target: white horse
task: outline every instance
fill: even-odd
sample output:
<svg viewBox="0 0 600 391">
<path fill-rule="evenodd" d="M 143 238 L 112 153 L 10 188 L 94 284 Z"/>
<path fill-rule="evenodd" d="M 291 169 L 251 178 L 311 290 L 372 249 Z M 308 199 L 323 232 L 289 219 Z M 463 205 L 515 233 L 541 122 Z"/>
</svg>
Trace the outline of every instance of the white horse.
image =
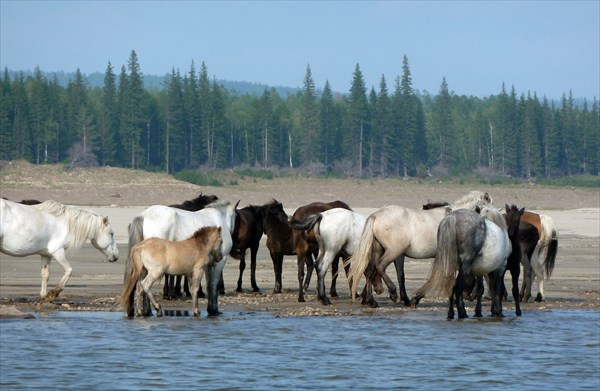
<svg viewBox="0 0 600 391">
<path fill-rule="evenodd" d="M 239 202 L 233 205 L 228 200 L 217 200 L 199 211 L 193 212 L 166 206 L 158 205 L 151 206 L 144 210 L 140 215 L 135 217 L 129 227 L 129 252 L 138 243 L 145 239 L 152 237 L 174 241 L 179 241 L 188 239 L 200 228 L 208 226 L 221 227 L 222 245 L 221 251 L 223 255 L 222 262 L 211 264 L 206 274 L 206 279 L 208 294 L 208 305 L 207 310 L 210 315 L 218 315 L 218 285 L 227 259 L 226 255 L 230 253 L 233 243 L 231 234 L 235 225 L 235 210 Z M 131 274 L 131 261 L 129 256 L 126 263 L 124 282 Z M 144 301 L 144 314 L 151 314 L 150 306 Z M 127 299 L 122 293 L 121 298 L 122 302 Z"/>
<path fill-rule="evenodd" d="M 483 293 L 483 287 L 482 276 L 489 276 L 492 299 L 492 316 L 502 316 L 503 277 L 505 272 L 508 258 L 512 251 L 512 247 L 508 232 L 509 227 L 498 209 L 483 207 L 480 215 L 476 212 L 464 209 L 455 210 L 444 218 L 440 223 L 437 234 L 437 252 L 427 282 L 416 292 L 412 302 L 415 307 L 427 292 L 441 292 L 449 298 L 448 319 L 454 318 L 453 301 L 455 301 L 459 318 L 467 318 L 463 297 L 463 292 L 465 285 L 465 278 L 469 276 L 478 277 L 476 316 L 481 316 L 481 297 Z M 519 211 L 515 208 L 513 212 L 516 218 L 508 218 L 512 225 L 510 231 L 518 230 L 519 218 Z"/>
<path fill-rule="evenodd" d="M 309 216 L 301 221 L 293 225 L 295 229 L 302 230 L 312 230 L 318 242 L 319 251 L 315 266 L 317 270 L 318 282 L 317 288 L 319 300 L 325 305 L 330 305 L 331 303 L 325 292 L 325 276 L 329 267 L 340 254 L 345 260 L 353 255 L 359 245 L 360 238 L 366 221 L 366 217 L 353 211 L 341 208 L 334 208 L 318 214 Z"/>
<path fill-rule="evenodd" d="M 103 253 L 109 262 L 113 262 L 118 259 L 119 253 L 108 218 L 86 209 L 61 204 L 51 200 L 35 205 L 24 205 L 0 198 L 0 252 L 17 257 L 40 254 L 42 262 L 42 279 L 40 297 L 47 302 L 52 302 L 64 288 L 72 272 L 72 268 L 65 254 L 75 251 L 86 241 L 90 240 L 92 245 Z M 49 266 L 52 259 L 56 260 L 64 269 L 64 274 L 56 287 L 48 293 L 47 288 L 49 277 Z"/>
<path fill-rule="evenodd" d="M 400 297 L 406 306 L 410 305 L 410 301 L 406 293 L 404 271 L 404 260 L 405 256 L 415 259 L 424 259 L 434 257 L 436 253 L 437 239 L 436 233 L 439 224 L 449 211 L 462 208 L 474 210 L 478 206 L 492 205 L 492 199 L 488 194 L 478 191 L 472 191 L 450 205 L 426 210 L 415 210 L 401 206 L 389 205 L 382 208 L 370 215 L 367 219 L 360 241 L 359 247 L 350 260 L 350 273 L 352 281 L 352 293 L 355 294 L 360 279 L 371 261 L 374 265 L 388 287 L 392 301 L 397 301 L 398 297 L 395 285 L 385 272 L 388 266 L 394 261 L 400 288 Z M 372 294 L 372 281 L 375 276 L 371 272 L 371 278 L 367 277 L 366 288 L 364 292 L 363 301 L 373 307 L 378 305 Z"/>
</svg>

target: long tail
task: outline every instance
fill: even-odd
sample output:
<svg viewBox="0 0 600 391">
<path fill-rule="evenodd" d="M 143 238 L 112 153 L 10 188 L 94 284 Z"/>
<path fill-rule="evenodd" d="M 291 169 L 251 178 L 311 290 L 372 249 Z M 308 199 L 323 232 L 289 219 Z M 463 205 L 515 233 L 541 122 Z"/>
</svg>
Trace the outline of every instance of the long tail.
<svg viewBox="0 0 600 391">
<path fill-rule="evenodd" d="M 447 297 L 451 294 L 454 285 L 456 272 L 458 271 L 459 263 L 458 248 L 456 244 L 456 220 L 455 216 L 451 215 L 442 220 L 438 228 L 438 243 L 437 252 L 430 271 L 427 281 L 415 294 L 416 297 L 424 297 L 426 293 L 431 293 L 435 294 L 439 293 Z"/>
<path fill-rule="evenodd" d="M 139 278 L 140 274 L 134 264 L 135 262 L 134 257 L 138 257 L 139 255 L 136 251 L 132 251 L 127 259 L 131 259 L 131 267 L 126 272 L 124 278 L 124 282 L 120 298 L 120 305 L 124 308 L 126 312 L 129 317 L 133 317 L 134 308 L 133 303 L 133 297 L 135 288 Z"/>
<path fill-rule="evenodd" d="M 317 214 L 311 215 L 304 218 L 303 220 L 299 221 L 293 221 L 291 224 L 294 229 L 301 231 L 309 231 L 313 229 L 314 225 L 322 219 L 322 215 L 323 214 L 319 213 Z"/>
<path fill-rule="evenodd" d="M 349 276 L 352 284 L 352 289 L 351 289 L 353 300 L 355 297 L 360 280 L 368 265 L 371 257 L 374 239 L 373 229 L 375 218 L 372 214 L 367 219 L 360 239 L 358 248 L 349 260 L 350 264 Z"/>
<path fill-rule="evenodd" d="M 557 229 L 552 218 L 546 215 L 540 215 L 541 222 L 543 229 L 542 237 L 540 239 L 545 245 L 546 256 L 544 262 L 546 277 L 549 279 L 553 271 L 557 254 L 558 248 L 558 236 Z"/>
<path fill-rule="evenodd" d="M 131 259 L 131 251 L 134 246 L 143 240 L 143 223 L 144 219 L 143 216 L 136 216 L 133 220 L 128 227 L 129 234 L 128 245 L 128 256 L 125 263 L 124 279 L 124 283 L 127 278 L 131 273 L 132 266 Z"/>
</svg>

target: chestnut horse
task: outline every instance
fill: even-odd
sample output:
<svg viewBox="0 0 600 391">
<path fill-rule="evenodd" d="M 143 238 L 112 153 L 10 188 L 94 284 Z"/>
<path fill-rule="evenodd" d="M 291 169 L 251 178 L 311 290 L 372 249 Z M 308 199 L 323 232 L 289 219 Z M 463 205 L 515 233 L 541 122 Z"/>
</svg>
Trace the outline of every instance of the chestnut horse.
<svg viewBox="0 0 600 391">
<path fill-rule="evenodd" d="M 539 291 L 536 297 L 535 301 L 541 302 L 545 299 L 544 284 L 544 280 L 550 278 L 554 267 L 558 248 L 558 231 L 551 217 L 543 214 L 526 211 L 521 218 L 522 221 L 531 224 L 537 229 L 539 238 L 535 248 L 530 257 L 522 257 L 524 276 L 520 294 L 522 302 L 527 302 L 531 296 L 532 285 L 536 277 L 539 279 Z"/>
</svg>

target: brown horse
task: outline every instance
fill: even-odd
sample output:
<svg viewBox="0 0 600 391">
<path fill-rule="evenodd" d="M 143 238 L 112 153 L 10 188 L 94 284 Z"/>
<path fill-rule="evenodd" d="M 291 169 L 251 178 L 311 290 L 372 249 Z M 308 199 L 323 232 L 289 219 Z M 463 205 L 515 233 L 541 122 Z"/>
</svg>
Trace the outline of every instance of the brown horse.
<svg viewBox="0 0 600 391">
<path fill-rule="evenodd" d="M 282 277 L 283 257 L 287 255 L 296 255 L 298 263 L 298 277 L 299 291 L 298 302 L 304 302 L 304 265 L 307 264 L 313 268 L 313 256 L 315 249 L 310 247 L 306 238 L 302 236 L 301 232 L 293 229 L 287 215 L 284 210 L 280 202 L 273 199 L 263 218 L 263 229 L 267 237 L 266 245 L 269 250 L 274 267 L 275 279 L 275 285 L 273 293 L 281 293 L 282 289 Z"/>
<path fill-rule="evenodd" d="M 298 275 L 299 281 L 303 280 L 299 301 L 304 301 L 302 292 L 308 289 L 314 268 L 314 260 L 318 257 L 319 246 L 313 230 L 305 231 L 293 229 L 294 233 L 295 251 L 298 257 Z M 290 222 L 293 226 L 301 222 L 309 216 L 318 214 L 325 211 L 336 208 L 342 208 L 352 211 L 349 205 L 342 201 L 337 200 L 330 202 L 315 202 L 299 207 L 293 214 Z M 332 279 L 330 289 L 330 295 L 337 298 L 336 284 L 339 266 L 339 262 L 342 257 L 338 254 L 332 264 Z M 345 266 L 346 276 L 348 273 L 349 265 Z M 304 267 L 306 264 L 306 278 L 304 275 Z"/>
<path fill-rule="evenodd" d="M 524 275 L 520 295 L 522 302 L 527 302 L 531 296 L 532 285 L 536 277 L 539 279 L 539 291 L 536 297 L 535 301 L 541 302 L 545 298 L 544 285 L 544 279 L 550 279 L 554 267 L 558 248 L 558 231 L 551 217 L 543 214 L 526 211 L 521 218 L 521 221 L 531 224 L 537 229 L 539 238 L 534 250 L 529 257 L 522 257 Z"/>
<path fill-rule="evenodd" d="M 239 274 L 236 292 L 242 292 L 242 281 L 243 273 L 246 267 L 245 256 L 246 250 L 250 248 L 251 264 L 251 284 L 253 292 L 261 292 L 256 282 L 256 274 L 257 254 L 264 229 L 263 224 L 264 216 L 273 205 L 273 202 L 260 206 L 250 205 L 246 207 L 236 210 L 236 221 L 234 229 L 232 233 L 233 245 L 230 255 L 240 261 L 239 270 Z"/>
<path fill-rule="evenodd" d="M 132 318 L 134 309 L 133 304 L 134 288 L 138 285 L 136 302 L 138 316 L 142 316 L 142 288 L 157 312 L 157 316 L 162 316 L 162 308 L 151 292 L 152 285 L 166 274 L 177 275 L 185 275 L 192 280 L 192 304 L 194 316 L 199 316 L 198 301 L 198 288 L 201 278 L 209 264 L 219 262 L 223 257 L 221 250 L 222 242 L 221 227 L 204 227 L 197 230 L 190 239 L 179 241 L 173 241 L 151 237 L 144 240 L 133 247 L 130 254 L 132 265 L 131 272 L 125 279 L 120 301 L 125 307 L 128 316 Z"/>
</svg>

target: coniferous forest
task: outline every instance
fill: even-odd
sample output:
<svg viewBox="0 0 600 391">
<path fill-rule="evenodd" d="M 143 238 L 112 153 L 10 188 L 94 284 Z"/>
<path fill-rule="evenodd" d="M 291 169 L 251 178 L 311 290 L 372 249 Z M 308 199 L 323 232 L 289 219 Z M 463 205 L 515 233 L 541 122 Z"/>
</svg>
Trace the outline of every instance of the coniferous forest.
<svg viewBox="0 0 600 391">
<path fill-rule="evenodd" d="M 65 87 L 55 78 L 49 80 L 39 68 L 26 77 L 22 72 L 11 76 L 6 68 L 0 82 L 0 160 L 24 159 L 36 164 L 61 163 L 77 166 L 109 165 L 174 173 L 190 169 L 215 170 L 238 167 L 293 169 L 313 175 L 331 175 L 361 177 L 414 177 L 481 174 L 518 178 L 544 178 L 599 173 L 599 138 L 600 118 L 597 98 L 576 103 L 570 91 L 564 93 L 560 102 L 537 96 L 534 91 L 520 92 L 506 85 L 499 86 L 498 94 L 487 97 L 459 96 L 453 93 L 444 78 L 437 94 L 419 93 L 413 85 L 407 56 L 393 80 L 382 75 L 378 85 L 367 88 L 358 63 L 349 77 L 350 91 L 339 93 L 332 91 L 328 82 L 316 87 L 308 64 L 302 86 L 298 92 L 281 97 L 275 88 L 266 88 L 262 94 L 242 94 L 230 91 L 210 76 L 206 64 L 192 64 L 186 72 L 174 68 L 165 76 L 162 88 L 146 88 L 136 54 L 133 50 L 126 64 L 116 70 L 109 61 L 105 71 L 103 87 L 90 87 L 79 69 Z"/>
</svg>

